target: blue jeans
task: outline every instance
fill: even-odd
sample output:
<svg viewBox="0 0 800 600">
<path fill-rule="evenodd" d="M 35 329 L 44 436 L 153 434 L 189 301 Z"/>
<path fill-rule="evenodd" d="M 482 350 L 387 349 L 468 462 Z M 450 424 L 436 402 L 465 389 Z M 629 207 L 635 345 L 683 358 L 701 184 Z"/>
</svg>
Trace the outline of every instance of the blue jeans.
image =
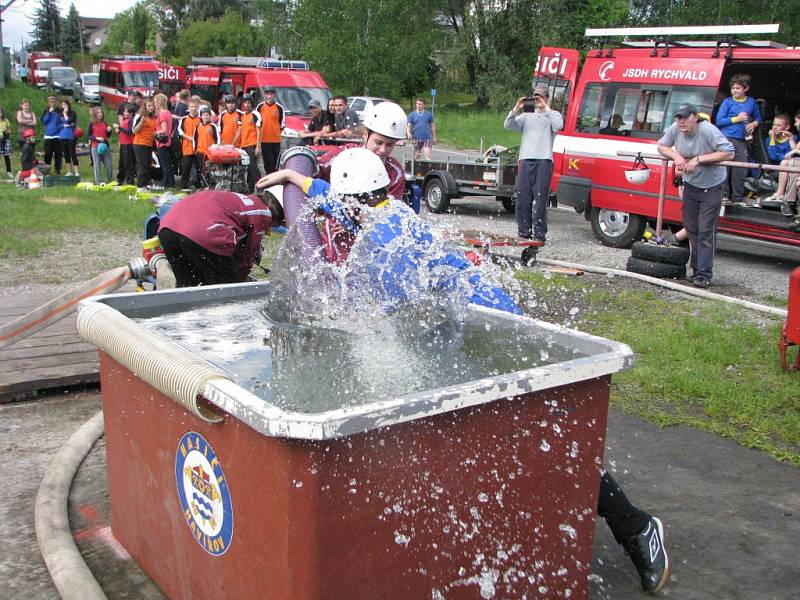
<svg viewBox="0 0 800 600">
<path fill-rule="evenodd" d="M 157 147 L 156 151 L 163 176 L 161 185 L 165 188 L 175 188 L 175 181 L 172 163 L 172 154 L 169 147 Z"/>
<path fill-rule="evenodd" d="M 519 236 L 528 238 L 532 235 L 534 239 L 545 241 L 547 232 L 547 207 L 553 163 L 547 159 L 524 159 L 519 162 L 517 182 L 516 215 Z"/>
</svg>

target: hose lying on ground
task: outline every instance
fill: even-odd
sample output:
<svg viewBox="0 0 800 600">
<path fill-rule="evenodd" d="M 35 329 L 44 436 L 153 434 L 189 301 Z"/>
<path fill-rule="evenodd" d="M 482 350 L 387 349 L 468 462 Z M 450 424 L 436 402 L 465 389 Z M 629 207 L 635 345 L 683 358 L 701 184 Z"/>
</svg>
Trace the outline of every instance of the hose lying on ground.
<svg viewBox="0 0 800 600">
<path fill-rule="evenodd" d="M 687 294 L 707 299 L 717 300 L 745 307 L 752 310 L 785 318 L 788 314 L 786 310 L 727 296 L 720 294 L 649 276 L 613 268 L 598 267 L 550 259 L 537 258 L 537 263 L 556 267 L 581 270 L 587 272 L 627 277 Z"/>
<path fill-rule="evenodd" d="M 104 600 L 106 596 L 94 576 L 85 563 L 74 541 L 68 518 L 68 497 L 73 478 L 83 460 L 105 429 L 102 410 L 80 427 L 61 448 L 46 470 L 37 495 L 35 506 L 35 526 L 39 547 L 51 577 L 62 599 L 67 600 Z"/>
<path fill-rule="evenodd" d="M 10 322 L 0 326 L 0 350 L 54 323 L 75 311 L 80 301 L 91 296 L 109 293 L 124 285 L 132 276 L 130 267 L 119 267 L 105 272 L 61 295 L 40 307 Z"/>
</svg>

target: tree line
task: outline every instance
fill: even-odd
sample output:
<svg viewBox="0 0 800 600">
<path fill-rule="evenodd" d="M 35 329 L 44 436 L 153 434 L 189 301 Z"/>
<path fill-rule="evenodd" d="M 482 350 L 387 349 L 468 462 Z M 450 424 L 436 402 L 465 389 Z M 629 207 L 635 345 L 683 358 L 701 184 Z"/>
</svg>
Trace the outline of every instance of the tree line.
<svg viewBox="0 0 800 600">
<path fill-rule="evenodd" d="M 157 51 L 166 62 L 186 64 L 195 56 L 267 55 L 308 61 L 337 91 L 405 99 L 430 87 L 462 89 L 473 95 L 480 106 L 504 106 L 529 88 L 531 71 L 541 46 L 570 47 L 584 52 L 597 43 L 584 37 L 585 27 L 712 25 L 780 22 L 782 31 L 773 40 L 795 45 L 800 27 L 800 2 L 773 0 L 419 0 L 412 3 L 405 0 L 143 0 L 113 18 L 104 53 Z M 34 36 L 36 49 L 47 49 L 54 39 L 75 39 L 67 25 L 74 12 L 74 4 L 64 20 L 59 19 L 56 0 L 39 0 Z"/>
</svg>

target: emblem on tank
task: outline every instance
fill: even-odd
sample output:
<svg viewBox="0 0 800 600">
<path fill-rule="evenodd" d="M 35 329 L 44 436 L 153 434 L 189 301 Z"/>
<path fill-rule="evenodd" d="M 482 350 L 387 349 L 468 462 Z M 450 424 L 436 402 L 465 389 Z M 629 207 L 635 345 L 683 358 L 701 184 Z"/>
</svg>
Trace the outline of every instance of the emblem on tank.
<svg viewBox="0 0 800 600">
<path fill-rule="evenodd" d="M 217 556 L 224 554 L 230 545 L 233 532 L 233 508 L 230 494 L 222 467 L 213 449 L 203 436 L 195 432 L 187 432 L 181 439 L 176 452 L 175 473 L 178 495 L 184 518 L 193 536 L 203 549 L 210 554 Z"/>
</svg>

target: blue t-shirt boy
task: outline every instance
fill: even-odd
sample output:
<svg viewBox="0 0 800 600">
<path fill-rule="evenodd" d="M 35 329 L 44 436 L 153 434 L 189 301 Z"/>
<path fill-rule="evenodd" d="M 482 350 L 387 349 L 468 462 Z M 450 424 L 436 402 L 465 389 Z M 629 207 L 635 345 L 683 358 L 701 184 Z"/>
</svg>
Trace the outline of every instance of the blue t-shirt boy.
<svg viewBox="0 0 800 600">
<path fill-rule="evenodd" d="M 421 113 L 413 110 L 408 116 L 408 122 L 411 127 L 412 133 L 412 138 L 415 140 L 427 140 L 432 139 L 432 131 L 431 126 L 433 122 L 433 116 L 431 112 L 425 110 Z"/>
<path fill-rule="evenodd" d="M 757 122 L 761 123 L 762 117 L 758 106 L 755 100 L 749 96 L 745 96 L 740 99 L 730 96 L 723 101 L 718 110 L 716 120 L 716 125 L 727 138 L 744 140 L 746 136 L 745 125 L 749 122 Z M 747 113 L 747 118 L 739 117 L 740 113 Z"/>
</svg>

